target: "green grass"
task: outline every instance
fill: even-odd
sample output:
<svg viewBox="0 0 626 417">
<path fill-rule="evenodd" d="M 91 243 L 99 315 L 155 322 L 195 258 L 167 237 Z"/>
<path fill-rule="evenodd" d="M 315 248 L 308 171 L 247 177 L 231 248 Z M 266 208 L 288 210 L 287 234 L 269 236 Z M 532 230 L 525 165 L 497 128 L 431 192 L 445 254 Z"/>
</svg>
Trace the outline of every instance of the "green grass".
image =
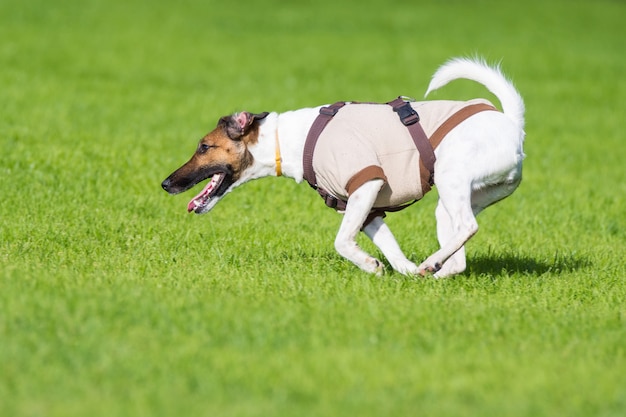
<svg viewBox="0 0 626 417">
<path fill-rule="evenodd" d="M 626 409 L 626 245 L 624 145 L 626 4 L 618 1 L 328 2 L 107 1 L 43 1 L 0 2 L 0 416 L 267 416 L 622 416 Z M 160 189 L 160 181 L 191 155 L 196 142 L 221 116 L 235 110 L 286 110 L 344 99 L 386 101 L 400 94 L 421 97 L 434 70 L 449 57 L 476 54 L 499 62 L 523 94 L 527 107 L 526 161 L 523 183 L 513 196 L 478 217 L 481 230 L 468 245 L 468 271 L 456 278 L 442 281 L 411 279 L 389 271 L 381 279 L 364 274 L 334 252 L 332 241 L 340 220 L 307 186 L 282 179 L 257 181 L 233 192 L 205 217 L 185 214 L 186 203 L 192 194 L 170 197 Z M 414 206 L 387 219 L 410 258 L 418 263 L 437 248 L 433 215 L 436 191 Z M 486 94 L 482 87 L 458 80 L 432 98 L 469 98 Z M 362 246 L 380 256 L 371 243 L 361 238 Z"/>
</svg>

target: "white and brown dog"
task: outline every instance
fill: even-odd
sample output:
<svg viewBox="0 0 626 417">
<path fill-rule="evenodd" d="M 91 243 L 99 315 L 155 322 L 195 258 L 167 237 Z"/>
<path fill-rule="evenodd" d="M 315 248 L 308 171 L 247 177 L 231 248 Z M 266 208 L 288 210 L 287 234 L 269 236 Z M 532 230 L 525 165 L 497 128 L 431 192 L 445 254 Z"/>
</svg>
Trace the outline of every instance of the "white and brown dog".
<svg viewBox="0 0 626 417">
<path fill-rule="evenodd" d="M 328 166 L 342 165 L 344 158 L 356 161 L 367 160 L 365 170 L 370 176 L 360 176 L 358 181 L 348 177 L 348 183 L 333 188 L 333 183 L 345 181 L 338 175 L 320 173 L 323 161 L 312 159 L 320 184 L 324 184 L 331 198 L 347 201 L 342 222 L 335 240 L 335 248 L 343 256 L 367 272 L 382 273 L 382 263 L 362 250 L 356 243 L 355 237 L 361 229 L 382 252 L 394 269 L 404 274 L 444 277 L 464 271 L 466 266 L 464 244 L 479 230 L 475 216 L 488 206 L 510 195 L 521 182 L 524 133 L 524 105 L 521 96 L 497 67 L 489 67 L 483 61 L 458 58 L 450 61 L 438 69 L 431 81 L 426 94 L 445 85 L 452 80 L 464 78 L 481 83 L 497 97 L 503 111 L 482 111 L 467 117 L 448 130 L 434 151 L 434 184 L 438 188 L 439 200 L 436 208 L 437 234 L 441 248 L 417 266 L 404 255 L 378 209 L 419 199 L 430 187 L 424 188 L 423 170 L 421 185 L 416 184 L 413 193 L 395 195 L 395 190 L 420 182 L 420 155 L 413 146 L 404 145 L 402 152 L 390 151 L 386 155 L 398 153 L 405 156 L 386 165 L 370 146 L 357 144 L 352 137 L 367 136 L 373 131 L 387 143 L 394 143 L 406 128 L 398 120 L 374 125 L 369 115 L 367 123 L 331 120 L 327 129 L 341 133 L 340 125 L 345 127 L 347 147 L 333 153 L 331 147 Z M 315 107 L 280 113 L 237 113 L 220 119 L 216 128 L 202 139 L 191 159 L 162 182 L 162 187 L 171 194 L 183 192 L 205 179 L 211 179 L 202 191 L 189 202 L 188 211 L 200 214 L 210 211 L 223 196 L 239 185 L 256 178 L 285 175 L 300 183 L 305 175 L 305 143 L 322 107 Z M 337 115 L 372 111 L 393 114 L 390 106 L 383 105 L 350 103 L 337 111 Z M 426 101 L 410 105 L 419 112 L 423 123 L 429 124 L 422 112 L 428 113 L 429 106 L 444 103 L 455 105 L 462 102 Z M 388 166 L 405 173 L 404 177 L 393 179 Z"/>
</svg>

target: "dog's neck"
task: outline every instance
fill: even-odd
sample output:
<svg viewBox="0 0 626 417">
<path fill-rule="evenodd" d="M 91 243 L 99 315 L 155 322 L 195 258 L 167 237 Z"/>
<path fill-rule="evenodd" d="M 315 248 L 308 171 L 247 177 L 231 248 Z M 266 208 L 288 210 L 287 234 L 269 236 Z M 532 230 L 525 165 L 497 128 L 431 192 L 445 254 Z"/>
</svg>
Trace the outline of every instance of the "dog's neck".
<svg viewBox="0 0 626 417">
<path fill-rule="evenodd" d="M 282 175 L 292 178 L 297 182 L 301 182 L 303 178 L 303 167 L 302 160 L 306 138 L 311 125 L 319 113 L 319 108 L 308 108 L 282 113 L 272 113 L 263 120 L 259 131 L 258 142 L 248 148 L 255 162 L 251 169 L 250 179 L 277 175 L 276 150 L 278 141 L 280 152 Z"/>
</svg>

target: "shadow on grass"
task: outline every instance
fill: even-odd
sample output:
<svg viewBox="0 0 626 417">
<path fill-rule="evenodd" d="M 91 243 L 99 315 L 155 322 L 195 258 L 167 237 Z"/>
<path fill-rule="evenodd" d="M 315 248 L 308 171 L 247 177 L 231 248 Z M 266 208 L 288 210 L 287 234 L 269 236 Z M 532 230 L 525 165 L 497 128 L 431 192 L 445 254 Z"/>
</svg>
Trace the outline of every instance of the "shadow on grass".
<svg viewBox="0 0 626 417">
<path fill-rule="evenodd" d="M 467 268 L 464 275 L 477 274 L 496 275 L 518 273 L 538 276 L 548 273 L 572 272 L 592 266 L 592 261 L 583 257 L 571 254 L 567 255 L 557 254 L 551 259 L 538 259 L 522 255 L 508 254 L 500 255 L 490 254 L 482 255 L 468 256 L 467 263 Z"/>
<path fill-rule="evenodd" d="M 577 254 L 564 254 L 556 253 L 552 258 L 536 258 L 532 256 L 509 253 L 499 254 L 490 252 L 486 253 L 467 255 L 467 270 L 460 276 L 479 275 L 487 275 L 492 276 L 516 274 L 539 276 L 549 273 L 556 274 L 573 272 L 593 266 L 592 260 Z M 312 251 L 302 248 L 286 251 L 281 254 L 282 260 L 299 263 L 308 262 L 322 262 L 327 265 L 352 265 L 348 261 L 332 250 Z M 392 272 L 393 269 L 383 254 L 374 252 L 378 259 L 382 261 L 387 272 Z"/>
</svg>

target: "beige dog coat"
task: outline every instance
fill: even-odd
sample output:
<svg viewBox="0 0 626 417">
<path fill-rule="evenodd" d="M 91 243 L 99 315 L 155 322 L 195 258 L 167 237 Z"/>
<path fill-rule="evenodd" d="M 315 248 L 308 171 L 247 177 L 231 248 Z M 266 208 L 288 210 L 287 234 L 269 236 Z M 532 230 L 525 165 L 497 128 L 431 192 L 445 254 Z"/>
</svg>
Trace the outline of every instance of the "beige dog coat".
<svg viewBox="0 0 626 417">
<path fill-rule="evenodd" d="M 358 188 L 366 182 L 375 179 L 383 179 L 385 183 L 378 195 L 373 207 L 378 208 L 396 207 L 420 199 L 430 188 L 420 172 L 420 154 L 407 128 L 400 121 L 390 105 L 384 104 L 348 103 L 338 111 L 319 136 L 313 153 L 312 166 L 317 178 L 317 186 L 338 199 L 344 201 Z M 440 126 L 463 108 L 477 104 L 493 105 L 483 98 L 467 101 L 436 101 L 412 102 L 411 106 L 419 115 L 421 126 L 429 139 Z"/>
</svg>

